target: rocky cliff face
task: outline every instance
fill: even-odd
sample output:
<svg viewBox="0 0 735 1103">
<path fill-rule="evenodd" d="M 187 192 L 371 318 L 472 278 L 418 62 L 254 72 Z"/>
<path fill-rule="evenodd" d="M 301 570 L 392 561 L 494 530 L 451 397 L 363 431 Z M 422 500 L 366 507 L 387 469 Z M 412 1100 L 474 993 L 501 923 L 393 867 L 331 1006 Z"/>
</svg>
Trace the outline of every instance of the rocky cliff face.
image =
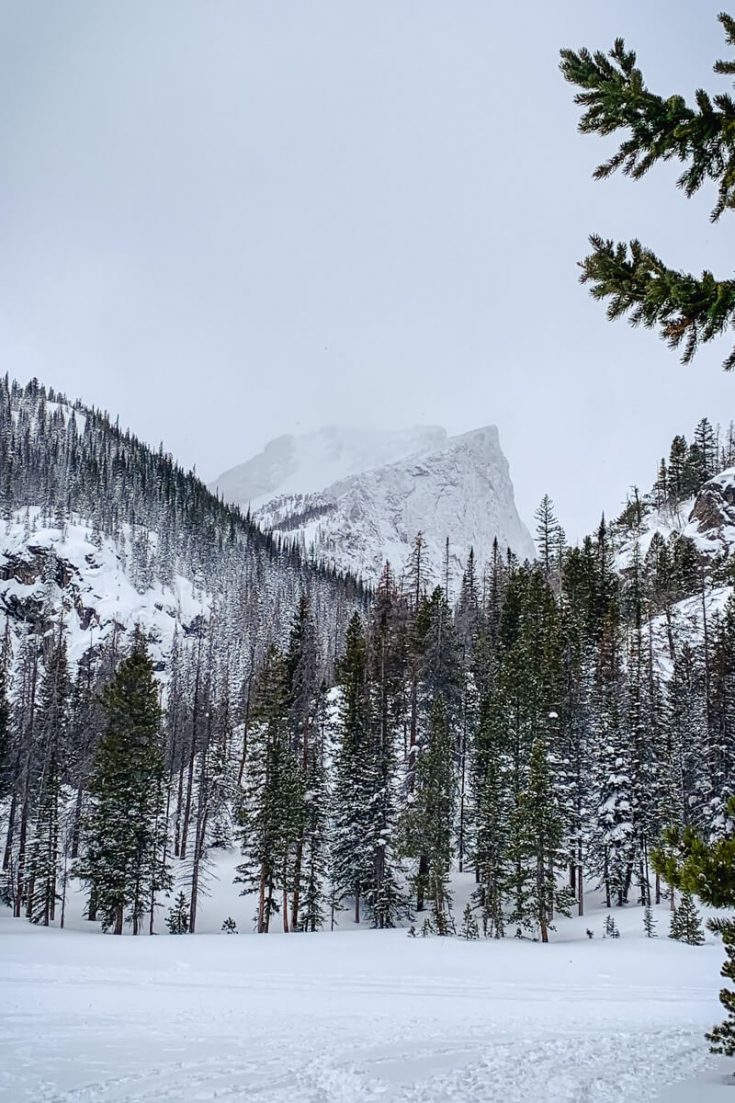
<svg viewBox="0 0 735 1103">
<path fill-rule="evenodd" d="M 722 472 L 710 480 L 704 485 L 695 499 L 683 534 L 694 540 L 699 550 L 706 554 L 731 554 L 735 549 L 735 467 Z"/>
<path fill-rule="evenodd" d="M 480 565 L 490 558 L 495 538 L 504 554 L 509 547 L 522 559 L 534 556 L 533 540 L 517 513 L 508 466 L 495 427 L 487 427 L 456 437 L 439 440 L 436 430 L 430 432 L 429 445 L 394 463 L 383 464 L 338 480 L 316 493 L 281 494 L 254 511 L 256 520 L 266 529 L 299 536 L 307 547 L 339 567 L 352 569 L 368 581 L 375 581 L 387 559 L 398 570 L 402 569 L 418 531 L 426 540 L 426 562 L 436 581 L 443 579 L 446 542 L 448 537 L 451 582 L 457 586 L 471 547 Z"/>
<path fill-rule="evenodd" d="M 129 634 L 137 627 L 143 631 L 158 669 L 164 668 L 177 632 L 181 638 L 197 630 L 209 611 L 209 595 L 195 591 L 191 583 L 180 575 L 166 588 L 156 581 L 135 587 L 131 580 L 130 557 L 123 544 L 104 538 L 93 543 L 87 528 L 70 522 L 61 528 L 43 526 L 37 509 L 23 517 L 19 515 L 6 525 L 0 559 L 0 624 L 7 620 L 16 634 L 28 628 L 40 631 L 51 615 L 63 617 L 71 663 L 77 661 L 88 647 L 104 642 L 112 633 Z M 32 532 L 26 532 L 30 515 Z"/>
</svg>

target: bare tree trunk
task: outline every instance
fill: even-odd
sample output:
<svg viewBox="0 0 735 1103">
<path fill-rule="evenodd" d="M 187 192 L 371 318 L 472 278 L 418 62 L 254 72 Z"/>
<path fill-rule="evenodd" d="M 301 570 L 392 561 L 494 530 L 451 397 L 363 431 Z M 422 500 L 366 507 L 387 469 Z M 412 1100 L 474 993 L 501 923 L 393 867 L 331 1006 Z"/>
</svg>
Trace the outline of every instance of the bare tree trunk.
<svg viewBox="0 0 735 1103">
<path fill-rule="evenodd" d="M 2 869 L 6 873 L 10 867 L 11 858 L 14 839 L 14 833 L 18 799 L 16 790 L 12 795 L 10 804 L 3 861 Z"/>
<path fill-rule="evenodd" d="M 463 873 L 465 842 L 465 814 L 466 792 L 466 770 L 467 748 L 467 731 L 466 700 L 465 698 L 460 757 L 461 757 L 460 780 L 459 809 L 458 848 L 458 871 Z"/>
<path fill-rule="evenodd" d="M 16 886 L 13 913 L 16 918 L 20 917 L 23 907 L 25 888 L 25 872 L 28 817 L 28 794 L 26 790 L 21 813 L 18 853 L 16 872 Z"/>
<path fill-rule="evenodd" d="M 193 703 L 191 741 L 187 775 L 186 794 L 180 844 L 180 858 L 185 858 L 186 854 L 192 807 L 194 773 L 197 748 L 197 740 L 199 721 L 199 706 L 201 671 L 201 637 L 198 645 L 196 674 Z"/>
<path fill-rule="evenodd" d="M 262 865 L 259 880 L 259 894 L 258 913 L 257 930 L 259 934 L 266 932 L 266 870 Z"/>
<path fill-rule="evenodd" d="M 252 685 L 254 673 L 254 657 L 251 655 L 251 661 L 247 684 L 246 703 L 244 720 L 243 725 L 243 734 L 241 754 L 238 773 L 238 786 L 242 785 L 247 756 L 249 731 L 249 721 L 250 717 Z"/>
<path fill-rule="evenodd" d="M 81 830 L 81 825 L 83 802 L 83 789 L 81 783 L 77 789 L 73 818 L 73 824 L 71 842 L 71 859 L 78 859 Z"/>
<path fill-rule="evenodd" d="M 64 929 L 68 881 L 68 852 L 69 848 L 65 842 L 64 853 L 64 864 L 62 878 L 61 908 L 59 925 L 60 929 Z"/>
<path fill-rule="evenodd" d="M 184 768 L 183 763 L 179 771 L 179 777 L 177 797 L 177 803 L 174 828 L 174 853 L 175 857 L 180 857 L 181 840 L 180 835 L 183 810 L 183 788 Z"/>
<path fill-rule="evenodd" d="M 577 868 L 577 882 L 578 904 L 578 913 L 580 917 L 584 915 L 584 895 L 583 872 L 581 860 Z"/>
</svg>

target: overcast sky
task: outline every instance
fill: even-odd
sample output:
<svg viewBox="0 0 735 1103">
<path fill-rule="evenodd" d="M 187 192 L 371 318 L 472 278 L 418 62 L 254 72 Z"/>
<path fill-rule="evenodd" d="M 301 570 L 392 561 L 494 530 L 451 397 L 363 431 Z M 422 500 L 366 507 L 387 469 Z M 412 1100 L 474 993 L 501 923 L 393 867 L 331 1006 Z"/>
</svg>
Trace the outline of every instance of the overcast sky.
<svg viewBox="0 0 735 1103">
<path fill-rule="evenodd" d="M 612 324 L 576 280 L 589 231 L 625 238 L 638 235 L 676 266 L 730 273 L 733 223 L 710 227 L 711 188 L 689 203 L 673 187 L 674 167 L 655 170 L 644 183 L 590 180 L 605 146 L 576 134 L 577 110 L 557 68 L 560 46 L 609 47 L 618 34 L 636 49 L 651 87 L 666 93 L 728 86 L 710 67 L 724 49 L 716 14 L 724 0 L 538 0 L 503 5 L 486 0 L 292 0 L 117 0 L 0 0 L 0 356 L 3 370 L 23 381 L 32 376 L 113 413 L 154 446 L 160 442 L 208 480 L 259 450 L 271 437 L 333 422 L 396 426 L 430 421 L 458 432 L 495 422 L 511 466 L 520 511 L 528 521 L 544 491 L 551 494 L 570 533 L 578 537 L 619 504 L 631 484 L 648 485 L 673 433 L 688 432 L 702 415 L 725 423 L 735 416 L 735 378 L 719 370 L 728 346 L 708 349 L 686 370 L 655 335 Z"/>
</svg>

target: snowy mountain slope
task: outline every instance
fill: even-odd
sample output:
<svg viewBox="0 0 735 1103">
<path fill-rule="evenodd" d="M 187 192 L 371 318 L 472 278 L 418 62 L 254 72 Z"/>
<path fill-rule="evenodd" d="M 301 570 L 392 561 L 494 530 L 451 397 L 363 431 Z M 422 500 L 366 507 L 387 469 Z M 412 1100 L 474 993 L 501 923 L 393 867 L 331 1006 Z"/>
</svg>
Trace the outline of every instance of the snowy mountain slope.
<svg viewBox="0 0 735 1103">
<path fill-rule="evenodd" d="M 329 426 L 312 433 L 298 436 L 285 435 L 271 441 L 261 453 L 223 473 L 211 485 L 212 490 L 220 493 L 225 500 L 244 509 L 256 509 L 277 496 L 315 492 L 345 477 L 372 469 L 417 453 L 426 452 L 442 446 L 447 440 L 447 430 L 437 426 L 417 426 L 404 430 L 374 430 Z"/>
<path fill-rule="evenodd" d="M 671 673 L 673 641 L 677 639 L 696 647 L 703 643 L 706 624 L 712 625 L 722 617 L 733 590 L 728 564 L 735 552 L 735 468 L 727 468 L 704 483 L 696 495 L 677 504 L 657 507 L 649 495 L 641 501 L 641 517 L 634 521 L 618 522 L 613 526 L 614 568 L 627 579 L 635 572 L 636 552 L 643 573 L 654 569 L 652 561 L 655 540 L 660 550 L 664 545 L 668 550 L 670 564 L 684 544 L 689 547 L 690 569 L 686 594 L 672 600 L 666 612 L 655 615 L 651 620 L 652 637 L 659 670 L 665 678 Z"/>
<path fill-rule="evenodd" d="M 43 637 L 63 617 L 72 663 L 92 646 L 98 653 L 119 632 L 124 636 L 140 626 L 159 670 L 164 670 L 174 637 L 193 640 L 200 618 L 209 621 L 208 633 L 223 644 L 229 674 L 236 682 L 270 639 L 284 644 L 303 591 L 308 590 L 314 614 L 329 648 L 339 648 L 347 611 L 364 599 L 354 579 L 340 578 L 309 563 L 287 542 L 279 546 L 238 511 L 218 500 L 192 472 L 185 471 L 162 449 L 154 451 L 99 411 L 65 399 L 34 380 L 24 386 L 5 378 L 0 382 L 0 634 L 8 623 L 12 642 Z"/>
<path fill-rule="evenodd" d="M 6 621 L 16 636 L 35 624 L 41 631 L 51 615 L 63 616 L 70 661 L 74 665 L 88 648 L 106 643 L 116 631 L 124 636 L 139 628 L 146 637 L 156 668 L 164 670 L 177 632 L 184 637 L 195 631 L 200 621 L 208 616 L 213 596 L 195 588 L 190 580 L 177 574 L 168 586 L 152 579 L 149 585 L 134 586 L 129 533 L 117 542 L 103 536 L 94 541 L 88 527 L 78 518 L 69 520 L 62 528 L 42 524 L 38 509 L 19 514 L 6 524 L 0 547 L 0 633 Z"/>
<path fill-rule="evenodd" d="M 319 556 L 374 583 L 387 559 L 398 569 L 403 567 L 417 533 L 422 532 L 427 545 L 426 565 L 436 581 L 443 578 L 445 543 L 448 536 L 451 579 L 456 587 L 472 547 L 479 565 L 490 559 L 495 538 L 504 554 L 509 546 L 521 559 L 534 557 L 534 545 L 529 533 L 517 513 L 507 461 L 501 449 L 497 428 L 490 426 L 449 439 L 434 449 L 341 480 L 314 494 L 282 495 L 256 510 L 255 519 L 266 529 L 298 537 Z"/>
<path fill-rule="evenodd" d="M 657 507 L 649 500 L 644 500 L 642 507 L 643 516 L 639 524 L 627 527 L 617 538 L 616 568 L 623 571 L 631 566 L 634 548 L 637 543 L 641 557 L 645 558 L 655 534 L 667 541 L 673 537 L 680 537 L 691 541 L 698 553 L 706 557 L 723 556 L 728 557 L 735 552 L 735 468 L 727 468 L 706 482 L 695 496 L 672 506 Z"/>
</svg>

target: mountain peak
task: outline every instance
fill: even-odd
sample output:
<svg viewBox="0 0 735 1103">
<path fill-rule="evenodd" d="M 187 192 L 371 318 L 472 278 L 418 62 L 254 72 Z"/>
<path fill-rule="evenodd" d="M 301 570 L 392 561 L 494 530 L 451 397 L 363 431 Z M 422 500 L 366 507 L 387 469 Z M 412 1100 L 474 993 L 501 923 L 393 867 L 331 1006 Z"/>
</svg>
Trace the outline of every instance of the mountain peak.
<svg viewBox="0 0 735 1103">
<path fill-rule="evenodd" d="M 366 429 L 332 424 L 310 433 L 298 435 L 286 434 L 271 440 L 262 451 L 245 462 L 226 471 L 211 484 L 211 489 L 217 491 L 229 502 L 245 508 L 257 508 L 278 495 L 315 492 L 341 479 L 403 458 L 412 454 L 435 450 L 449 439 L 445 428 L 431 425 L 395 430 Z"/>
<path fill-rule="evenodd" d="M 387 559 L 400 571 L 419 530 L 426 540 L 426 562 L 435 580 L 443 579 L 448 538 L 450 575 L 458 581 L 472 547 L 479 564 L 491 558 L 494 539 L 504 552 L 509 548 L 523 559 L 534 556 L 533 541 L 517 513 L 508 466 L 495 425 L 487 425 L 451 438 L 441 426 L 424 426 L 382 432 L 331 426 L 301 437 L 282 437 L 272 442 L 257 456 L 222 476 L 215 484 L 219 491 L 242 505 L 253 504 L 255 520 L 265 529 L 295 537 L 319 557 L 374 582 Z"/>
</svg>

